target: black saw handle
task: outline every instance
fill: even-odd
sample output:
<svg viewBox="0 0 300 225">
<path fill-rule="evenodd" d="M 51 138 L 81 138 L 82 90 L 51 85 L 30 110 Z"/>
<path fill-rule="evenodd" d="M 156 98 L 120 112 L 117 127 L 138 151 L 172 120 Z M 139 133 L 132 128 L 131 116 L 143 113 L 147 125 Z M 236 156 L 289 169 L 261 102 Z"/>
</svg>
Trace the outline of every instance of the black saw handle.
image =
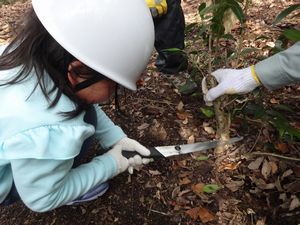
<svg viewBox="0 0 300 225">
<path fill-rule="evenodd" d="M 123 150 L 122 153 L 123 156 L 128 159 L 135 156 L 135 155 L 139 155 L 143 158 L 159 158 L 166 157 L 160 153 L 155 147 L 152 147 L 147 149 L 151 150 L 150 151 L 150 155 L 148 156 L 144 156 L 140 154 L 137 152 Z"/>
</svg>

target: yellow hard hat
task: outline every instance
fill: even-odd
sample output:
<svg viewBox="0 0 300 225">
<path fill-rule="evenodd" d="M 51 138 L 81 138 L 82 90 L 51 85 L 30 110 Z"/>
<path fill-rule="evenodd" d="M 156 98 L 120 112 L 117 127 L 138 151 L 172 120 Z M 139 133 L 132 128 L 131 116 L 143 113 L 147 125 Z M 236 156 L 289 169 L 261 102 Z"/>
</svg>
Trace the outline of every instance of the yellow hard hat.
<svg viewBox="0 0 300 225">
<path fill-rule="evenodd" d="M 147 64 L 154 48 L 154 29 L 153 20 L 150 12 L 145 0 L 132 0 L 128 1 L 122 0 L 32 0 L 32 5 L 39 19 L 45 28 L 56 41 L 76 58 L 88 66 L 112 80 L 132 90 L 136 90 L 136 83 Z"/>
</svg>

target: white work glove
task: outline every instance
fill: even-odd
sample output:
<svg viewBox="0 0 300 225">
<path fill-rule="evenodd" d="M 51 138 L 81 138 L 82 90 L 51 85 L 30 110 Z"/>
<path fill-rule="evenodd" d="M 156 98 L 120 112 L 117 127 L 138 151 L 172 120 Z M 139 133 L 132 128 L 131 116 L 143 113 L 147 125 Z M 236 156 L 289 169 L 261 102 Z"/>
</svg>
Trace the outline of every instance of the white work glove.
<svg viewBox="0 0 300 225">
<path fill-rule="evenodd" d="M 108 155 L 110 153 L 117 162 L 118 166 L 118 170 L 117 172 L 118 174 L 123 172 L 127 169 L 130 174 L 132 174 L 134 168 L 143 164 L 147 164 L 151 161 L 150 160 L 149 158 L 143 158 L 140 156 L 141 154 L 143 156 L 149 156 L 150 155 L 150 151 L 145 147 L 138 142 L 132 139 L 126 137 L 124 138 L 123 138 L 114 145 L 112 149 L 108 151 Z M 140 155 L 136 155 L 135 156 L 128 159 L 123 156 L 122 154 L 122 150 L 131 151 L 139 153 Z"/>
<path fill-rule="evenodd" d="M 241 94 L 250 92 L 260 85 L 260 82 L 254 70 L 254 66 L 252 66 L 247 68 L 241 69 L 218 69 L 211 74 L 215 77 L 219 84 L 215 87 L 210 89 L 206 94 L 204 97 L 205 102 L 211 102 L 213 101 L 220 96 L 226 94 Z"/>
</svg>

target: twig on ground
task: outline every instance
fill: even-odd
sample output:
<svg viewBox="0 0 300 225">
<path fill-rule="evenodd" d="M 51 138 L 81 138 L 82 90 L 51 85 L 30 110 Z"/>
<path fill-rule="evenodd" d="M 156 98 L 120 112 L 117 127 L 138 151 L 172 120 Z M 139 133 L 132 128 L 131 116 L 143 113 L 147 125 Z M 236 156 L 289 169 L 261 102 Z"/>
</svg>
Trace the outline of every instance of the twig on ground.
<svg viewBox="0 0 300 225">
<path fill-rule="evenodd" d="M 256 152 L 255 152 L 254 152 L 250 154 L 257 155 L 271 156 L 275 157 L 288 160 L 295 161 L 300 161 L 300 159 L 298 158 L 284 156 L 273 153 Z"/>
<path fill-rule="evenodd" d="M 170 214 L 168 213 L 161 212 L 156 210 L 150 209 L 149 208 L 149 213 L 151 211 L 152 212 L 160 214 L 166 216 L 170 216 Z"/>
<path fill-rule="evenodd" d="M 258 141 L 262 131 L 262 127 L 259 131 L 259 132 L 255 141 L 255 142 L 250 150 L 251 153 L 252 151 L 255 147 Z"/>
</svg>

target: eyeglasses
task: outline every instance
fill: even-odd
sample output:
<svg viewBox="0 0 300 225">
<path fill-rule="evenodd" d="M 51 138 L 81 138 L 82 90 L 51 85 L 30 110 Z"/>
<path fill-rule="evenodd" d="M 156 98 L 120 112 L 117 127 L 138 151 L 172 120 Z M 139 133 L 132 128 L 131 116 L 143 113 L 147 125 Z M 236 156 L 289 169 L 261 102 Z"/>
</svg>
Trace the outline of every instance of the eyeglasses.
<svg viewBox="0 0 300 225">
<path fill-rule="evenodd" d="M 71 71 L 68 72 L 72 72 L 75 74 L 79 77 L 86 78 L 86 80 L 75 85 L 74 90 L 76 92 L 77 92 L 92 85 L 92 84 L 97 83 L 97 82 L 108 78 L 103 75 L 100 73 L 88 67 L 83 64 L 84 65 L 73 67 Z"/>
<path fill-rule="evenodd" d="M 104 79 L 103 77 L 96 75 L 84 81 L 79 83 L 74 86 L 74 91 L 77 92 L 90 86 L 95 83 Z"/>
</svg>

